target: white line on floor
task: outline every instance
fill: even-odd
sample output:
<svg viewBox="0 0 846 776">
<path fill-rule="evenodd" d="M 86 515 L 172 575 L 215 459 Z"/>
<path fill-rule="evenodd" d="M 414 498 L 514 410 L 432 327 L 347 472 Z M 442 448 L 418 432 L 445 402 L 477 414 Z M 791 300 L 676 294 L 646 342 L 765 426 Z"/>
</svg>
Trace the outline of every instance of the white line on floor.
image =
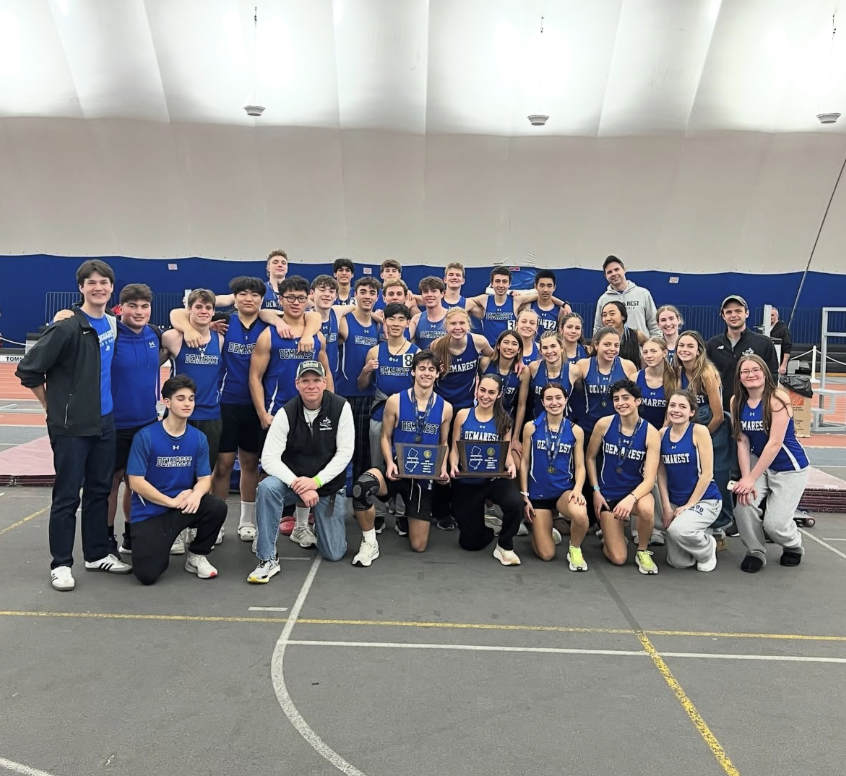
<svg viewBox="0 0 846 776">
<path fill-rule="evenodd" d="M 804 529 L 800 528 L 798 530 L 806 537 L 821 545 L 840 557 L 846 560 L 846 554 L 828 544 L 826 541 L 818 538 Z"/>
<path fill-rule="evenodd" d="M 308 557 L 299 556 L 295 557 L 279 557 L 278 560 L 281 561 L 311 561 L 312 557 L 308 556 Z"/>
<path fill-rule="evenodd" d="M 14 404 L 11 404 L 0 406 L 0 411 L 17 408 L 19 404 L 15 403 L 12 403 Z"/>
<path fill-rule="evenodd" d="M 826 541 L 832 542 L 833 541 L 846 541 L 846 538 L 825 537 L 822 537 L 823 540 Z"/>
<path fill-rule="evenodd" d="M 325 641 L 317 640 L 289 640 L 287 644 L 297 646 L 314 646 L 380 648 L 432 650 L 447 650 L 481 652 L 504 652 L 614 656 L 649 657 L 645 651 L 538 647 L 500 646 L 455 644 L 375 642 Z M 772 661 L 833 663 L 846 664 L 846 658 L 835 658 L 806 656 L 760 655 L 708 653 L 668 652 L 660 651 L 662 657 Z"/>
<path fill-rule="evenodd" d="M 271 664 L 271 676 L 277 698 L 284 713 L 300 735 L 311 745 L 313 749 L 335 767 L 347 776 L 367 776 L 364 773 L 348 762 L 324 742 L 307 723 L 297 709 L 287 689 L 284 674 L 284 659 L 287 646 L 290 642 L 290 635 L 299 616 L 320 565 L 321 559 L 319 554 L 314 560 L 276 645 L 273 654 Z"/>
<path fill-rule="evenodd" d="M 24 776 L 52 776 L 54 775 L 41 770 L 35 769 L 25 765 L 2 758 L 0 758 L 0 768 L 15 772 Z"/>
<path fill-rule="evenodd" d="M 250 611 L 265 611 L 282 612 L 287 611 L 287 607 L 270 607 L 256 606 L 252 606 L 247 609 Z"/>
</svg>

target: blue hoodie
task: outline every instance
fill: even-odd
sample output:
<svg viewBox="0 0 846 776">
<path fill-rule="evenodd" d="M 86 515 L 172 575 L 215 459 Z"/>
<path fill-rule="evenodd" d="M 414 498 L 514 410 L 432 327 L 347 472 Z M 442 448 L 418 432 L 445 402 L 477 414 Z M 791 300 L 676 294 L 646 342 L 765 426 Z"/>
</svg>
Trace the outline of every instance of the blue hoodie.
<svg viewBox="0 0 846 776">
<path fill-rule="evenodd" d="M 156 405 L 158 400 L 160 367 L 159 361 L 160 339 L 154 329 L 148 325 L 138 334 L 118 320 L 116 341 L 112 364 L 112 385 L 115 425 L 116 429 L 136 428 L 157 421 Z"/>
</svg>

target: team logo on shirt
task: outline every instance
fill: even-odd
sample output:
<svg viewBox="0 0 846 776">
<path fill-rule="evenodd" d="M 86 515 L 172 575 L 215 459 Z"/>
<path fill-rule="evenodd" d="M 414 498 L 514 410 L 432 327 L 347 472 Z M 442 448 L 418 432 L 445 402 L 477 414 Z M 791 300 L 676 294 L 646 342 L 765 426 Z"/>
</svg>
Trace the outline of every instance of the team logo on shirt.
<svg viewBox="0 0 846 776">
<path fill-rule="evenodd" d="M 332 425 L 331 421 L 328 417 L 324 417 L 320 422 L 318 426 L 318 431 L 332 431 Z"/>
<path fill-rule="evenodd" d="M 180 446 L 178 445 L 173 445 L 172 448 L 172 450 L 179 450 L 180 448 Z"/>
<path fill-rule="evenodd" d="M 754 350 L 755 349 L 749 348 L 744 351 L 743 350 L 743 355 L 746 356 L 754 355 Z"/>
<path fill-rule="evenodd" d="M 148 347 L 152 348 L 156 348 L 156 342 L 152 341 L 148 341 Z"/>
</svg>

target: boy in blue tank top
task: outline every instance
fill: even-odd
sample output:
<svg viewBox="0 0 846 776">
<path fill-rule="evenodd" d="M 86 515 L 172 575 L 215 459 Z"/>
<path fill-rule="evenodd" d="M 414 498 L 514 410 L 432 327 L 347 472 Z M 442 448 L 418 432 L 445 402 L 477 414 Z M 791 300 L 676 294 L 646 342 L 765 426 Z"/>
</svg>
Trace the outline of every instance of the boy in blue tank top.
<svg viewBox="0 0 846 776">
<path fill-rule="evenodd" d="M 211 469 L 209 465 L 208 444 L 205 435 L 187 423 L 195 405 L 196 386 L 189 377 L 182 375 L 168 379 L 162 387 L 162 399 L 169 413 L 161 423 L 154 423 L 140 430 L 133 440 L 126 472 L 133 495 L 130 526 L 133 552 L 133 573 L 144 586 L 154 584 L 168 567 L 172 545 L 185 529 L 193 529 L 195 536 L 188 548 L 184 569 L 203 579 L 215 578 L 218 573 L 207 557 L 213 548 L 226 517 L 227 503 L 211 494 Z"/>
<path fill-rule="evenodd" d="M 379 546 L 376 538 L 374 498 L 384 501 L 395 495 L 401 496 L 405 504 L 410 545 L 415 552 L 423 552 L 427 547 L 432 517 L 431 480 L 400 478 L 395 455 L 395 444 L 400 443 L 446 446 L 453 414 L 452 407 L 434 392 L 434 385 L 441 368 L 439 356 L 427 350 L 421 350 L 413 357 L 411 367 L 413 382 L 412 388 L 389 397 L 385 406 L 382 422 L 382 434 L 380 442 L 385 463 L 382 467 L 369 469 L 358 478 L 353 488 L 353 507 L 362 535 L 361 547 L 353 560 L 354 566 L 369 567 L 379 556 Z M 446 456 L 439 481 L 448 482 Z"/>
<path fill-rule="evenodd" d="M 586 462 L 588 481 L 593 491 L 594 509 L 602 529 L 603 553 L 613 565 L 625 565 L 628 553 L 624 525 L 634 518 L 635 526 L 632 532 L 637 538 L 635 562 L 641 574 L 652 575 L 659 573 L 648 548 L 654 525 L 655 504 L 652 493 L 656 480 L 660 451 L 660 437 L 657 430 L 638 415 L 642 397 L 638 386 L 630 380 L 624 378 L 611 385 L 610 394 L 615 414 L 600 419 L 595 426 L 587 449 Z"/>
<path fill-rule="evenodd" d="M 719 490 L 713 480 L 713 445 L 706 427 L 693 422 L 697 409 L 696 397 L 687 390 L 676 390 L 668 397 L 667 416 L 670 425 L 661 430 L 661 461 L 658 472 L 659 491 L 662 499 L 663 523 L 666 530 L 667 563 L 676 568 L 687 568 L 695 565 L 700 572 L 712 572 L 717 566 L 717 543 L 710 529 L 719 516 L 722 504 Z"/>
<path fill-rule="evenodd" d="M 333 263 L 333 276 L 338 285 L 337 296 L 334 305 L 345 305 L 354 304 L 354 292 L 351 287 L 351 283 L 355 273 L 355 264 L 348 258 L 343 257 L 336 259 Z"/>
<path fill-rule="evenodd" d="M 319 275 L 311 282 L 311 293 L 315 311 L 320 317 L 321 323 L 320 332 L 323 336 L 326 343 L 326 353 L 330 371 L 334 382 L 337 382 L 340 369 L 340 350 L 339 329 L 340 321 L 344 314 L 344 306 L 336 305 L 338 294 L 338 284 L 335 279 L 327 275 Z"/>
<path fill-rule="evenodd" d="M 734 383 L 735 393 L 730 404 L 738 451 L 738 460 L 741 477 L 734 485 L 733 494 L 737 501 L 734 512 L 739 534 L 747 553 L 741 564 L 741 569 L 749 573 L 760 571 L 766 563 L 765 532 L 782 550 L 780 565 L 790 567 L 799 566 L 803 556 L 802 537 L 793 518 L 806 486 L 809 470 L 808 458 L 796 435 L 790 396 L 786 390 L 778 386 L 766 362 L 759 356 L 751 355 L 740 359 Z"/>
<path fill-rule="evenodd" d="M 534 281 L 534 287 L 536 294 L 536 300 L 525 300 L 519 311 L 531 308 L 538 316 L 538 337 L 545 331 L 557 331 L 559 327 L 559 321 L 562 316 L 572 311 L 568 302 L 560 300 L 554 296 L 556 285 L 556 274 L 550 270 L 541 270 L 536 273 Z"/>
<path fill-rule="evenodd" d="M 445 334 L 445 322 L 446 310 L 442 304 L 445 285 L 441 279 L 433 276 L 429 276 L 422 279 L 419 284 L 420 296 L 420 302 L 423 306 L 423 311 L 414 316 L 410 325 L 410 339 L 421 349 L 428 349 L 432 342 Z"/>
</svg>

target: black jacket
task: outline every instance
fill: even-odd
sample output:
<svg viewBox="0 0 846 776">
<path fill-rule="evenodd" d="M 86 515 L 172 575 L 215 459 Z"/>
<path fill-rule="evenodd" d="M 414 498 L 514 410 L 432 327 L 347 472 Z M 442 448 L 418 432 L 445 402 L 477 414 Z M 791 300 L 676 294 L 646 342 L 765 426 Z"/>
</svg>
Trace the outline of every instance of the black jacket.
<svg viewBox="0 0 846 776">
<path fill-rule="evenodd" d="M 733 396 L 736 365 L 742 357 L 753 354 L 760 356 L 767 364 L 773 376 L 777 381 L 779 364 L 773 342 L 767 337 L 752 331 L 747 327 L 742 333 L 740 339 L 734 347 L 725 333 L 712 337 L 708 342 L 706 348 L 706 353 L 719 372 L 722 382 L 723 405 L 725 410 L 729 409 L 731 397 Z"/>
<path fill-rule="evenodd" d="M 100 347 L 98 335 L 83 312 L 78 308 L 73 308 L 74 316 L 51 325 L 19 363 L 16 374 L 24 387 L 33 388 L 46 384 L 48 430 L 53 434 L 63 436 L 93 436 L 101 433 L 100 362 Z M 107 316 L 115 332 L 117 320 L 112 316 Z"/>
<path fill-rule="evenodd" d="M 792 350 L 792 339 L 787 324 L 783 321 L 779 320 L 772 328 L 770 334 L 770 338 L 781 340 L 781 351 L 782 355 L 787 354 L 791 354 Z"/>
</svg>

